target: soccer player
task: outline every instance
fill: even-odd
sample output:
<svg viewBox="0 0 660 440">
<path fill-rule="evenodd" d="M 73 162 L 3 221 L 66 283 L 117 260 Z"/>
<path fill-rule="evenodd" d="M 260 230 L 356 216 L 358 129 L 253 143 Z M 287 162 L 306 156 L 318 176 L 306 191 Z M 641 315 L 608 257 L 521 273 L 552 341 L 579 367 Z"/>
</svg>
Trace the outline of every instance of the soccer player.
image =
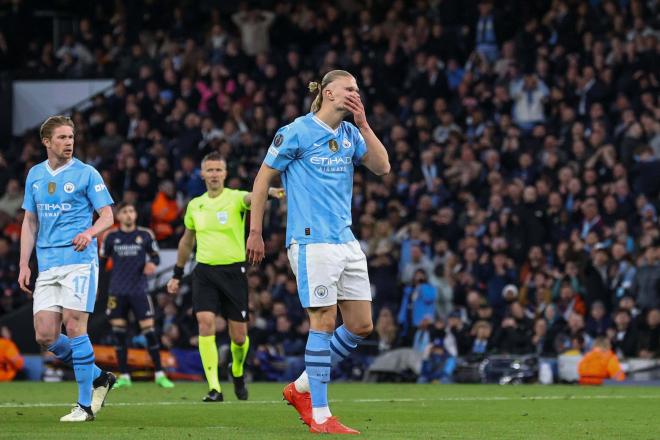
<svg viewBox="0 0 660 440">
<path fill-rule="evenodd" d="M 196 266 L 192 275 L 193 308 L 199 325 L 199 350 L 210 392 L 203 400 L 207 402 L 222 402 L 223 396 L 218 377 L 218 351 L 215 339 L 215 320 L 218 308 L 227 320 L 231 343 L 232 363 L 231 368 L 235 394 L 239 400 L 246 400 L 248 395 L 243 372 L 244 363 L 249 347 L 249 339 L 247 335 L 248 307 L 248 294 L 245 261 L 245 216 L 251 205 L 252 196 L 249 192 L 225 188 L 224 183 L 227 176 L 227 163 L 218 153 L 214 152 L 205 156 L 201 165 L 201 174 L 208 192 L 189 201 L 184 219 L 185 230 L 178 247 L 177 260 L 172 278 L 167 285 L 168 291 L 173 294 L 178 292 L 185 265 L 193 249 L 193 244 L 197 241 Z M 266 191 L 273 197 L 282 198 L 285 194 L 281 188 L 272 188 Z"/>
<path fill-rule="evenodd" d="M 389 173 L 390 167 L 387 151 L 368 124 L 355 78 L 347 71 L 335 70 L 324 75 L 321 83 L 310 83 L 310 91 L 318 93 L 309 113 L 277 131 L 254 183 L 252 214 L 247 249 L 249 261 L 256 265 L 264 256 L 262 229 L 266 191 L 272 179 L 280 173 L 288 198 L 286 242 L 290 264 L 297 279 L 299 297 L 310 317 L 310 328 L 305 355 L 305 370 L 299 379 L 284 388 L 284 397 L 299 413 L 312 432 L 354 434 L 359 432 L 341 424 L 329 411 L 326 386 L 330 380 L 331 365 L 347 357 L 372 330 L 371 297 L 366 258 L 351 230 L 351 203 L 354 168 L 361 163 L 378 176 Z M 344 324 L 335 330 L 337 306 L 341 312 Z M 342 120 L 352 113 L 357 126 Z"/>
<path fill-rule="evenodd" d="M 19 287 L 28 293 L 31 274 L 29 260 L 35 244 L 39 271 L 34 288 L 33 301 L 34 325 L 37 342 L 63 362 L 72 364 L 78 386 L 78 400 L 71 412 L 59 420 L 66 422 L 78 422 L 94 420 L 115 380 L 111 373 L 101 371 L 94 363 L 94 352 L 87 333 L 87 322 L 95 303 L 98 277 L 98 259 L 96 237 L 113 224 L 112 199 L 99 173 L 92 167 L 81 162 L 73 157 L 74 143 L 74 125 L 70 117 L 52 116 L 43 123 L 40 130 L 40 137 L 47 152 L 47 160 L 32 167 L 27 176 L 23 206 L 25 213 L 20 241 Z M 100 216 L 92 225 L 92 216 L 95 209 Z M 67 335 L 61 334 L 62 323 L 66 328 Z"/>
<path fill-rule="evenodd" d="M 112 258 L 112 268 L 106 313 L 113 330 L 120 373 L 114 388 L 131 387 L 131 382 L 127 359 L 128 350 L 127 321 L 128 311 L 132 309 L 147 343 L 147 348 L 154 365 L 156 384 L 164 388 L 173 388 L 174 384 L 170 381 L 162 370 L 160 355 L 160 345 L 154 327 L 154 310 L 152 301 L 147 291 L 147 276 L 155 273 L 159 260 L 159 248 L 152 230 L 136 226 L 137 212 L 134 205 L 130 203 L 120 203 L 117 208 L 117 217 L 119 221 L 119 228 L 111 231 L 106 235 L 101 250 L 101 257 Z"/>
</svg>

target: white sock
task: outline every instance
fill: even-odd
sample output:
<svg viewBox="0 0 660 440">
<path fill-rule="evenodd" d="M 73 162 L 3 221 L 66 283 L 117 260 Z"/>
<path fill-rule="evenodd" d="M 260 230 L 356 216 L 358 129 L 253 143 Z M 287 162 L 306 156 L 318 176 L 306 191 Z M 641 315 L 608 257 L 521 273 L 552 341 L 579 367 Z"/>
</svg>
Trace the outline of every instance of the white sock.
<svg viewBox="0 0 660 440">
<path fill-rule="evenodd" d="M 121 373 L 120 378 L 131 381 L 131 378 L 129 374 L 122 374 Z"/>
<path fill-rule="evenodd" d="M 160 378 L 165 376 L 165 373 L 162 371 L 156 371 L 155 374 L 155 380 L 161 379 Z"/>
<path fill-rule="evenodd" d="M 320 424 L 325 422 L 328 418 L 332 416 L 332 415 L 328 406 L 324 406 L 326 407 L 317 407 L 319 408 L 314 407 L 312 408 L 313 418 L 315 422 L 315 423 Z"/>
<path fill-rule="evenodd" d="M 295 389 L 299 392 L 301 393 L 305 393 L 310 391 L 308 375 L 307 375 L 306 371 L 302 371 L 304 372 L 299 376 L 299 378 L 295 380 L 294 385 Z"/>
</svg>

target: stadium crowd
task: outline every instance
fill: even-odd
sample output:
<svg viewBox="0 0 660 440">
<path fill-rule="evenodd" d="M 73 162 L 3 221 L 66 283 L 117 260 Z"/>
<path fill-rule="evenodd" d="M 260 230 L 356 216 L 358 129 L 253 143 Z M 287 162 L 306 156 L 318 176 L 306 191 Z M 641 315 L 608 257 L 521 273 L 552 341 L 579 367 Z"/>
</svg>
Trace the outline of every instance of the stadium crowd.
<svg viewBox="0 0 660 440">
<path fill-rule="evenodd" d="M 0 52 L 16 61 L 15 71 L 51 78 L 115 77 L 113 92 L 95 97 L 84 111 L 75 111 L 76 156 L 98 168 L 115 199 L 138 203 L 141 225 L 152 227 L 163 249 L 177 246 L 187 200 L 205 191 L 198 166 L 202 156 L 216 150 L 228 159 L 228 187 L 249 189 L 276 129 L 308 111 L 312 97 L 305 86 L 330 69 L 343 68 L 356 75 L 371 126 L 388 148 L 393 170 L 382 179 L 357 169 L 353 191 L 353 226 L 368 260 L 372 286 L 375 331 L 362 353 L 373 356 L 396 347 L 412 347 L 429 355 L 437 348 L 455 357 L 478 353 L 531 353 L 552 356 L 571 350 L 588 351 L 595 337 L 607 336 L 620 357 L 660 358 L 660 107 L 659 103 L 660 37 L 657 2 L 637 0 L 468 1 L 451 0 L 398 2 L 257 2 L 229 12 L 204 6 L 149 9 L 152 2 L 106 2 L 81 17 L 75 32 L 62 37 L 57 47 L 49 40 L 12 41 L 12 35 L 0 30 Z M 257 377 L 275 379 L 294 375 L 285 359 L 303 354 L 308 323 L 301 309 L 284 248 L 285 202 L 272 201 L 266 221 L 267 262 L 249 270 L 251 361 Z M 45 158 L 36 131 L 29 131 L 0 152 L 0 256 L 1 314 L 27 301 L 16 286 L 23 184 L 27 169 Z M 196 327 L 186 295 L 179 300 L 158 291 L 158 324 L 164 346 L 183 348 L 196 345 Z M 219 336 L 228 342 L 225 323 L 218 317 Z"/>
</svg>

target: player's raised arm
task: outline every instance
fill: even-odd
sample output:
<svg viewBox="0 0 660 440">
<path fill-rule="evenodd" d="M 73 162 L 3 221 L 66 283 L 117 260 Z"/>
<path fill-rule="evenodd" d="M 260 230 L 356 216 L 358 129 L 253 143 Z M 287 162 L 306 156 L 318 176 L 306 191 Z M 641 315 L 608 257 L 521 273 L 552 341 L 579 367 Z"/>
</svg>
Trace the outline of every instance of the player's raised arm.
<svg viewBox="0 0 660 440">
<path fill-rule="evenodd" d="M 29 261 L 35 245 L 38 229 L 38 219 L 34 212 L 27 210 L 26 209 L 22 225 L 20 241 L 19 279 L 18 280 L 20 288 L 27 293 L 32 293 L 28 286 L 29 286 L 31 275 L 31 271 L 29 267 Z"/>
<path fill-rule="evenodd" d="M 387 151 L 382 143 L 370 127 L 366 118 L 365 110 L 358 93 L 346 95 L 345 107 L 353 113 L 355 123 L 359 130 L 366 144 L 367 150 L 361 160 L 366 167 L 375 174 L 380 176 L 389 173 L 391 168 Z"/>
<path fill-rule="evenodd" d="M 269 193 L 269 187 L 272 180 L 280 173 L 278 171 L 263 163 L 255 179 L 251 196 L 251 207 L 250 230 L 246 245 L 247 259 L 252 264 L 257 264 L 265 257 L 264 244 L 262 235 L 263 221 L 266 200 Z"/>
</svg>

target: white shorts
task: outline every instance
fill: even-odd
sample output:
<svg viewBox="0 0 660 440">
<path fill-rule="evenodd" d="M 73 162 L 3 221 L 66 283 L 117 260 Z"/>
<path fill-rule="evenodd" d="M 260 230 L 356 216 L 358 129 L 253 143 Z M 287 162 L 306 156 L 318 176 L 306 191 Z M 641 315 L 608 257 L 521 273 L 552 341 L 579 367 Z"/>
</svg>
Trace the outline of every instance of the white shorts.
<svg viewBox="0 0 660 440">
<path fill-rule="evenodd" d="M 98 278 L 98 263 L 94 263 L 75 264 L 53 267 L 38 274 L 33 297 L 33 314 L 43 310 L 49 310 L 61 313 L 63 308 L 93 313 L 96 297 Z"/>
<path fill-rule="evenodd" d="M 292 243 L 288 250 L 288 256 L 293 272 L 296 276 L 299 296 L 303 308 L 335 305 L 339 300 L 360 300 L 371 301 L 371 291 L 368 273 L 366 257 L 356 240 L 348 243 L 336 244 L 321 243 L 305 244 Z"/>
</svg>

